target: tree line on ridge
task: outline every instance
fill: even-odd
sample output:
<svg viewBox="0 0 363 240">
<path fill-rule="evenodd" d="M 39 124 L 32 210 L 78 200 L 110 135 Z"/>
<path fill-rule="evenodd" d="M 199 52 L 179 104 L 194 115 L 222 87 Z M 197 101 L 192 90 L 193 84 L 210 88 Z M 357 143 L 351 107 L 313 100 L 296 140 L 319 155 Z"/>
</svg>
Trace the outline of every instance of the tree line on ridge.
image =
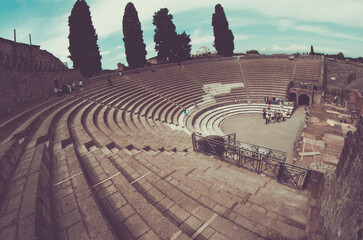
<svg viewBox="0 0 363 240">
<path fill-rule="evenodd" d="M 69 30 L 69 50 L 70 54 L 69 58 L 73 61 L 73 67 L 80 70 L 83 76 L 89 77 L 99 73 L 102 69 L 101 64 L 101 56 L 97 42 L 98 36 L 92 22 L 90 10 L 88 5 L 85 0 L 77 0 L 72 10 L 68 20 Z M 171 62 L 178 62 L 190 59 L 191 51 L 191 41 L 190 36 L 185 31 L 180 34 L 176 32 L 176 28 L 173 22 L 173 17 L 167 8 L 163 8 L 154 13 L 153 17 L 155 50 L 158 53 L 156 57 L 158 61 Z M 143 40 L 143 32 L 141 28 L 141 24 L 138 17 L 138 13 L 133 3 L 130 2 L 126 5 L 122 21 L 123 37 L 125 48 L 126 59 L 130 68 L 136 68 L 145 66 L 147 53 L 145 44 Z M 214 35 L 214 46 L 218 55 L 225 56 L 232 56 L 234 49 L 234 37 L 227 20 L 223 7 L 219 3 L 215 7 L 215 12 L 212 17 L 212 23 Z"/>
</svg>

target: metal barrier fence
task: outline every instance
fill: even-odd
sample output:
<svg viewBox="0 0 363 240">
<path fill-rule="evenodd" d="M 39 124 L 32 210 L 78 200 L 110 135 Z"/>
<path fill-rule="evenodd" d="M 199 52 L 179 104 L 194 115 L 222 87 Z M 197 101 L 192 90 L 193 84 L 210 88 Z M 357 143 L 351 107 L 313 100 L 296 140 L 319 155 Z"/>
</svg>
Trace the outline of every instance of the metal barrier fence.
<svg viewBox="0 0 363 240">
<path fill-rule="evenodd" d="M 43 62 L 39 61 L 34 61 L 23 58 L 10 55 L 2 53 L 0 53 L 0 65 L 6 67 L 20 69 L 28 70 L 41 71 L 49 71 L 64 70 L 69 68 L 62 63 Z"/>
<path fill-rule="evenodd" d="M 237 141 L 235 134 L 214 138 L 213 139 L 194 134 L 192 136 L 193 150 L 213 155 L 224 161 L 234 164 L 239 167 L 242 167 L 255 172 L 274 178 L 276 178 L 279 183 L 290 186 L 294 188 L 301 189 L 305 188 L 307 180 L 310 174 L 310 169 L 290 164 L 285 162 L 287 154 L 284 152 L 259 146 Z"/>
</svg>

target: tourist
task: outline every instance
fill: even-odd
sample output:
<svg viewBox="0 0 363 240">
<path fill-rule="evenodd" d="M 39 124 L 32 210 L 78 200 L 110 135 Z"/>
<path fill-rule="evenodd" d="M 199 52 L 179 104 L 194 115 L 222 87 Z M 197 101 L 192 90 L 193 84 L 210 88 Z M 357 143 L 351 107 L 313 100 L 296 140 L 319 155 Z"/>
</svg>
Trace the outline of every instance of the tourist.
<svg viewBox="0 0 363 240">
<path fill-rule="evenodd" d="M 72 84 L 72 91 L 76 91 L 77 87 L 76 81 L 75 80 Z"/>
<path fill-rule="evenodd" d="M 303 85 L 304 89 L 307 89 L 307 82 L 304 82 Z"/>
<path fill-rule="evenodd" d="M 337 94 L 335 97 L 334 95 L 334 102 L 337 106 L 338 105 L 338 101 L 339 97 Z"/>
<path fill-rule="evenodd" d="M 235 97 L 234 99 L 234 103 L 237 104 L 238 102 L 237 98 Z"/>
<path fill-rule="evenodd" d="M 309 108 L 307 104 L 305 107 L 305 112 L 306 116 L 309 116 Z"/>
<path fill-rule="evenodd" d="M 282 111 L 282 121 L 285 121 L 286 115 L 285 111 Z"/>
<path fill-rule="evenodd" d="M 277 114 L 278 114 L 277 121 L 280 122 L 281 117 L 282 119 L 282 115 L 279 111 Z"/>
<path fill-rule="evenodd" d="M 109 76 L 108 75 L 107 80 L 110 86 L 111 85 L 112 85 L 111 77 Z"/>
<path fill-rule="evenodd" d="M 304 84 L 301 80 L 300 83 L 301 89 L 304 89 Z"/>
<path fill-rule="evenodd" d="M 72 92 L 72 88 L 70 84 L 67 84 L 68 92 L 70 95 Z"/>
<path fill-rule="evenodd" d="M 269 103 L 268 102 L 268 97 L 265 97 L 265 104 Z"/>
<path fill-rule="evenodd" d="M 56 96 L 60 97 L 62 94 L 62 92 L 60 88 L 59 90 L 56 86 L 54 89 L 54 91 L 56 95 Z"/>
<path fill-rule="evenodd" d="M 81 79 L 78 83 L 79 88 L 81 95 L 83 92 L 83 83 Z"/>
<path fill-rule="evenodd" d="M 61 88 L 63 94 L 66 94 L 68 92 L 68 88 L 66 83 L 65 82 L 62 86 L 62 90 Z"/>
<path fill-rule="evenodd" d="M 266 110 L 267 109 L 263 108 L 263 119 L 267 118 L 266 117 Z"/>
<path fill-rule="evenodd" d="M 195 100 L 194 102 L 194 106 L 197 110 L 198 106 L 196 102 Z"/>
<path fill-rule="evenodd" d="M 187 111 L 185 107 L 184 110 L 185 111 L 183 111 L 185 115 L 187 115 Z"/>
</svg>

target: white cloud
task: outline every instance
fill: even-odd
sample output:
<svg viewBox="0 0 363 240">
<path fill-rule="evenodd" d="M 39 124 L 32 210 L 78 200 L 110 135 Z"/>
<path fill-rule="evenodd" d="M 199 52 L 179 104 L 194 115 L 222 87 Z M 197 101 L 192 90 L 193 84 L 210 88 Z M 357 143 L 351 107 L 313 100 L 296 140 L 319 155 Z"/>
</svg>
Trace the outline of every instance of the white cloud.
<svg viewBox="0 0 363 240">
<path fill-rule="evenodd" d="M 266 47 L 254 48 L 251 49 L 257 49 L 261 52 L 273 52 L 286 53 L 299 52 L 301 53 L 306 52 L 310 52 L 310 46 L 302 44 L 303 45 L 296 44 L 292 44 L 288 46 L 280 46 L 276 44 L 274 44 L 270 47 Z M 318 46 L 314 46 L 314 47 L 315 52 L 326 53 L 336 53 L 341 52 L 345 53 L 348 52 L 347 50 L 335 48 L 322 47 Z"/>
<path fill-rule="evenodd" d="M 305 45 L 301 45 L 293 44 L 289 46 L 285 47 L 282 47 L 276 44 L 273 44 L 271 48 L 267 48 L 268 50 L 276 52 L 305 52 L 310 50 L 310 46 Z"/>
<path fill-rule="evenodd" d="M 149 43 L 147 44 L 146 45 L 146 50 L 148 53 L 152 51 L 155 51 L 155 43 Z"/>
<path fill-rule="evenodd" d="M 117 50 L 118 49 L 122 49 L 124 47 L 120 45 L 118 45 L 118 47 L 117 45 L 115 49 Z"/>
<path fill-rule="evenodd" d="M 314 51 L 316 52 L 325 53 L 338 53 L 340 52 L 345 53 L 345 54 L 349 52 L 349 51 L 342 49 L 331 48 L 323 47 L 314 47 Z"/>
<path fill-rule="evenodd" d="M 97 0 L 93 0 L 88 2 L 90 6 L 90 10 L 93 24 L 100 39 L 101 38 L 106 38 L 113 33 L 117 32 L 121 33 L 122 19 L 125 5 L 125 1 L 115 0 L 105 0 L 101 1 Z"/>
<path fill-rule="evenodd" d="M 114 57 L 108 60 L 110 61 L 114 62 L 113 61 L 121 62 L 125 60 L 126 58 L 126 54 L 124 53 L 120 53 L 122 54 L 119 54 Z"/>
<path fill-rule="evenodd" d="M 111 52 L 109 50 L 107 51 L 102 51 L 99 53 L 103 56 L 107 55 Z"/>
<path fill-rule="evenodd" d="M 144 0 L 134 0 L 133 2 L 138 13 L 139 18 L 141 22 L 151 21 L 153 14 L 161 8 L 168 8 L 171 14 L 174 14 L 191 10 L 199 9 L 213 13 L 215 4 L 221 3 L 224 8 L 228 18 L 228 11 L 252 11 L 274 19 L 279 19 L 284 18 L 299 21 L 308 21 L 312 23 L 320 22 L 329 23 L 354 27 L 363 27 L 363 4 L 357 0 L 322 0 L 318 1 L 314 0 L 288 0 L 261 0 L 257 1 L 241 0 L 236 2 L 235 0 L 212 0 L 204 1 L 186 0 L 182 1 L 172 0 L 166 2 L 161 0 L 148 1 Z M 122 18 L 127 1 L 113 0 L 90 0 L 89 2 L 93 23 L 100 38 L 105 38 L 115 32 L 122 33 Z M 256 23 L 257 20 L 252 20 L 247 17 L 241 16 L 241 19 L 235 17 L 230 19 L 230 25 L 240 27 L 244 25 Z M 325 32 L 325 35 L 332 34 L 334 32 Z M 336 34 L 336 36 L 346 37 L 344 35 Z M 309 31 L 315 31 L 313 28 Z"/>
<path fill-rule="evenodd" d="M 334 23 L 336 24 L 348 26 L 363 27 L 363 18 L 361 13 L 363 12 L 363 4 L 358 0 L 347 0 L 343 1 L 339 0 L 306 0 L 302 1 L 298 0 L 276 0 L 272 1 L 268 0 L 250 1 L 240 1 L 239 4 L 235 5 L 235 9 L 241 9 L 241 7 L 255 11 L 261 14 L 275 18 L 288 18 L 302 21 Z M 233 1 L 228 1 L 227 7 L 233 7 L 229 4 Z"/>
<path fill-rule="evenodd" d="M 214 40 L 214 36 L 210 34 L 202 34 L 200 28 L 196 28 L 190 35 L 191 43 L 193 45 L 201 45 L 212 44 Z"/>
<path fill-rule="evenodd" d="M 271 24 L 275 25 L 282 30 L 296 30 L 313 33 L 331 37 L 346 39 L 352 40 L 363 41 L 363 36 L 361 37 L 354 36 L 350 34 L 330 30 L 327 26 L 315 25 L 309 25 L 296 23 L 295 21 L 284 19 L 277 21 Z"/>
<path fill-rule="evenodd" d="M 68 48 L 69 44 L 68 39 L 66 36 L 60 36 L 62 37 L 57 37 L 45 40 L 41 42 L 40 43 L 42 49 L 45 49 L 53 54 L 57 57 L 63 62 L 70 62 L 72 61 L 68 58 L 69 54 Z"/>
<path fill-rule="evenodd" d="M 238 35 L 234 35 L 234 40 L 238 40 L 236 41 L 240 40 L 244 40 L 249 39 L 252 37 L 248 35 L 236 34 Z"/>
</svg>

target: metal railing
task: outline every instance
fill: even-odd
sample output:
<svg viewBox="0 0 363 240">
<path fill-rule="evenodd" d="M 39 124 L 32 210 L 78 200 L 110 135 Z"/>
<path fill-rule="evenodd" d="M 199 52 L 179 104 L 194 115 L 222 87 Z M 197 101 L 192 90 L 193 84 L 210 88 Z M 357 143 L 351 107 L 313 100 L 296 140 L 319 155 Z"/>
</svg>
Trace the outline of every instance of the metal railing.
<svg viewBox="0 0 363 240">
<path fill-rule="evenodd" d="M 236 135 L 234 134 L 229 135 L 212 139 L 198 135 L 194 133 L 192 137 L 193 150 L 218 157 L 220 160 L 228 162 L 240 167 L 274 178 L 276 178 L 279 183 L 290 186 L 297 189 L 301 189 L 305 188 L 310 173 L 310 169 L 291 164 L 285 162 L 286 160 L 287 154 L 281 151 L 246 143 L 240 142 L 236 140 Z"/>
</svg>

